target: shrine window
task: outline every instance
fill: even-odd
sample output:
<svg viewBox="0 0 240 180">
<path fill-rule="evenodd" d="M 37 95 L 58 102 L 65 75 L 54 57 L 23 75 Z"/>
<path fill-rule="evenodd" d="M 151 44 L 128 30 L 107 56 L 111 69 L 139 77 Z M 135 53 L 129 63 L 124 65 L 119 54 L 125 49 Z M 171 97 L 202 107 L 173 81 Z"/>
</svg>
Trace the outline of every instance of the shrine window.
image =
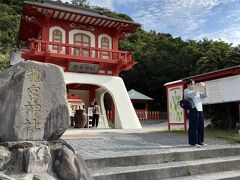
<svg viewBox="0 0 240 180">
<path fill-rule="evenodd" d="M 74 35 L 74 45 L 84 46 L 89 47 L 91 46 L 91 37 L 85 34 L 81 33 L 78 33 Z M 81 55 L 85 56 L 89 56 L 90 52 L 90 51 L 91 50 L 82 48 L 81 47 L 82 51 Z M 74 48 L 74 55 L 80 55 L 80 48 Z"/>
<path fill-rule="evenodd" d="M 104 37 L 101 39 L 101 48 L 106 49 L 110 49 L 109 40 L 108 38 Z"/>
<path fill-rule="evenodd" d="M 102 37 L 101 40 L 101 48 L 104 49 L 110 49 L 110 43 L 108 38 L 106 37 Z M 103 51 L 102 54 L 102 58 L 105 59 L 110 59 L 110 52 L 106 51 Z"/>
<path fill-rule="evenodd" d="M 52 40 L 53 42 L 62 43 L 62 32 L 61 31 L 56 29 L 56 30 L 53 31 L 52 36 L 53 37 Z M 55 44 L 52 48 L 53 50 L 57 50 L 57 46 Z"/>
</svg>

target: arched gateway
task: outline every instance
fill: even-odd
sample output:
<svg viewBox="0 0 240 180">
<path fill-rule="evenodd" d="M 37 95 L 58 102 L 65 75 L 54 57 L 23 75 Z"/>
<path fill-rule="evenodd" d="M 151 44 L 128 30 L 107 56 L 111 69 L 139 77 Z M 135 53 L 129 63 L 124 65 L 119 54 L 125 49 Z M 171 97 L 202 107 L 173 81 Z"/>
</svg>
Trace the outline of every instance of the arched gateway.
<svg viewBox="0 0 240 180">
<path fill-rule="evenodd" d="M 131 69 L 136 62 L 132 59 L 132 53 L 127 51 L 118 51 L 118 43 L 119 39 L 128 37 L 136 28 L 141 26 L 137 23 L 107 17 L 94 10 L 57 2 L 43 1 L 42 3 L 32 2 L 24 2 L 24 6 L 18 36 L 18 44 L 22 51 L 22 58 L 26 60 L 33 60 L 43 62 L 56 64 L 62 67 L 65 72 L 65 79 L 68 91 L 72 94 L 70 96 L 78 95 L 85 96 L 78 99 L 79 103 L 85 100 L 85 108 L 87 109 L 95 99 L 100 104 L 103 117 L 103 126 L 108 128 L 108 122 L 104 105 L 104 93 L 110 93 L 114 106 L 114 121 L 114 128 L 122 128 L 126 129 L 141 128 L 140 124 L 125 87 L 123 80 L 119 76 L 120 71 L 125 71 Z M 27 44 L 30 48 L 25 48 Z"/>
</svg>

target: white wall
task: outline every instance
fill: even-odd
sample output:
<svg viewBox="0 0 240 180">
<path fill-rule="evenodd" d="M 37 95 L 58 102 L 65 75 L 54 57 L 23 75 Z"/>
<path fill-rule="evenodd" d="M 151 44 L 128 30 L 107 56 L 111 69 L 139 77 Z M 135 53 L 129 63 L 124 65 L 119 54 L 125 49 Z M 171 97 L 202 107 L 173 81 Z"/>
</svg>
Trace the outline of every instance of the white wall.
<svg viewBox="0 0 240 180">
<path fill-rule="evenodd" d="M 103 88 L 98 88 L 96 91 L 96 101 L 100 103 L 99 104 L 101 108 L 101 112 L 103 113 L 101 113 L 103 116 L 103 123 L 102 127 L 107 128 L 109 128 L 108 120 L 106 114 L 106 112 L 104 104 L 104 96 L 106 92 L 107 94 L 107 90 Z"/>
<path fill-rule="evenodd" d="M 105 34 L 101 34 L 98 38 L 98 48 L 101 48 L 101 40 L 104 36 L 105 37 L 109 40 L 109 49 L 112 49 L 112 39 L 109 35 Z"/>
<path fill-rule="evenodd" d="M 61 31 L 62 35 L 62 43 L 65 43 L 66 41 L 66 37 L 65 30 L 58 26 L 54 26 L 50 28 L 49 31 L 49 41 L 53 42 L 53 32 L 54 30 L 58 30 Z M 50 51 L 56 53 L 57 53 L 57 50 L 53 50 L 51 45 L 50 44 L 49 49 Z M 60 52 L 61 54 L 65 54 L 65 47 L 62 47 L 62 50 Z"/>
<path fill-rule="evenodd" d="M 240 101 L 240 75 L 234 75 L 236 76 L 225 77 L 227 78 L 222 78 L 205 82 L 206 84 L 208 95 L 208 97 L 204 100 L 203 104 L 212 104 L 228 102 Z"/>
<path fill-rule="evenodd" d="M 99 86 L 106 90 L 106 92 L 109 92 L 113 99 L 115 106 L 115 128 L 130 129 L 137 129 L 141 128 L 141 125 L 133 107 L 132 103 L 129 97 L 125 86 L 123 80 L 119 77 L 110 76 L 98 75 L 84 74 L 65 72 L 64 75 L 65 80 L 66 84 L 78 83 L 85 84 L 90 84 Z M 101 98 L 104 95 L 105 91 L 104 91 L 97 95 Z M 102 100 L 99 101 L 102 103 Z"/>
</svg>

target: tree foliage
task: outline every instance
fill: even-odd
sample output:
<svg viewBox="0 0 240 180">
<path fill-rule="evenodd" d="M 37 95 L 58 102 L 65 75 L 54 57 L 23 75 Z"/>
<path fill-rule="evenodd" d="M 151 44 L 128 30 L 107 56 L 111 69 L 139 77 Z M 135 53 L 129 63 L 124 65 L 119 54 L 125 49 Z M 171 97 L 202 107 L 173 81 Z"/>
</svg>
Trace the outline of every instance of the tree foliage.
<svg viewBox="0 0 240 180">
<path fill-rule="evenodd" d="M 237 46 L 233 48 L 232 47 L 230 51 L 228 51 L 228 52 L 225 59 L 226 59 L 227 62 L 226 67 L 230 67 L 240 65 L 240 45 Z"/>
<path fill-rule="evenodd" d="M 92 8 L 96 10 L 102 15 L 108 16 L 108 17 L 120 19 L 124 20 L 133 21 L 132 18 L 125 14 L 119 13 L 114 12 L 107 8 L 98 7 L 96 6 L 92 6 Z"/>
<path fill-rule="evenodd" d="M 83 7 L 89 7 L 89 2 L 88 4 L 87 0 L 73 0 L 70 2 L 74 5 L 77 5 Z"/>
<path fill-rule="evenodd" d="M 4 70 L 10 66 L 9 57 L 9 55 L 7 54 L 0 54 L 0 73 Z"/>
<path fill-rule="evenodd" d="M 5 53 L 15 45 L 16 40 L 16 36 L 19 24 L 19 20 L 20 16 L 16 11 L 15 9 L 14 9 L 10 6 L 6 4 L 0 4 L 0 44 L 0 51 L 1 53 Z"/>
<path fill-rule="evenodd" d="M 225 68 L 230 66 L 229 61 L 226 57 L 229 52 L 230 52 L 231 48 L 231 44 L 221 41 L 214 41 L 205 39 L 204 41 L 199 43 L 201 45 L 199 46 L 203 48 L 203 56 L 198 60 L 197 64 L 199 73 L 204 73 L 208 72 Z"/>
</svg>

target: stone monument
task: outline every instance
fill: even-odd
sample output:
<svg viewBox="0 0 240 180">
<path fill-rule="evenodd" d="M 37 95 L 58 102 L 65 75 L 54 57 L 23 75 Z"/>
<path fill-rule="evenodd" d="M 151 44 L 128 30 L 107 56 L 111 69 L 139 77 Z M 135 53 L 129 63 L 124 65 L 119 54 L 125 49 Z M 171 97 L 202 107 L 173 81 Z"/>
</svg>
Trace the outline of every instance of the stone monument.
<svg viewBox="0 0 240 180">
<path fill-rule="evenodd" d="M 72 179 L 70 180 L 86 179 L 80 171 L 80 167 L 75 155 L 74 150 L 65 142 L 59 139 L 69 126 L 69 115 L 66 97 L 66 87 L 63 76 L 63 70 L 58 66 L 51 64 L 29 61 L 25 61 L 12 66 L 0 75 L 0 163 L 0 179 L 49 179 Z"/>
<path fill-rule="evenodd" d="M 63 72 L 60 67 L 52 64 L 48 64 L 30 61 L 25 61 L 17 64 L 6 70 L 4 74 L 0 77 L 0 125 L 0 141 L 38 140 L 53 140 L 59 138 L 69 126 L 69 115 L 66 97 L 66 89 L 63 77 Z"/>
</svg>

